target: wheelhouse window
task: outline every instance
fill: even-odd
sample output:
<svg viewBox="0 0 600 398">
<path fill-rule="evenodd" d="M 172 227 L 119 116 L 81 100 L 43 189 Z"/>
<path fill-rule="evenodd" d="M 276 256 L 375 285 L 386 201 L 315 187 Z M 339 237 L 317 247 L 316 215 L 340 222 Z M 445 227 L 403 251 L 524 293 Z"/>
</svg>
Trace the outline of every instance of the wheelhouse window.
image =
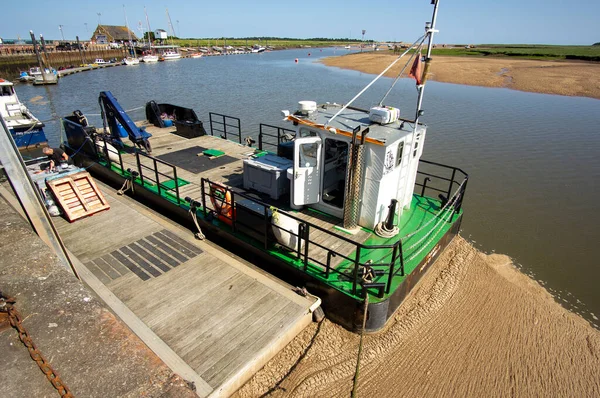
<svg viewBox="0 0 600 398">
<path fill-rule="evenodd" d="M 317 163 L 317 153 L 318 147 L 317 143 L 307 143 L 305 144 L 301 144 L 299 148 L 299 153 L 300 155 L 298 160 L 299 162 L 299 167 L 316 167 Z"/>
<path fill-rule="evenodd" d="M 299 133 L 300 138 L 309 137 L 313 137 L 317 136 L 317 133 L 307 128 L 300 128 Z"/>
<path fill-rule="evenodd" d="M 398 145 L 396 159 L 396 167 L 400 166 L 402 159 L 403 152 L 404 146 L 404 142 L 400 142 Z"/>
</svg>

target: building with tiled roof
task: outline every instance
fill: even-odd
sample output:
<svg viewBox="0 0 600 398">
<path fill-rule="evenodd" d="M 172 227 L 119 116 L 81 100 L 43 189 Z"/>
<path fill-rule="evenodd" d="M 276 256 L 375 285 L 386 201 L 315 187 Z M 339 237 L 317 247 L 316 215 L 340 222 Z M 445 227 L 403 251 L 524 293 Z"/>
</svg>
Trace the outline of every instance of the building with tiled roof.
<svg viewBox="0 0 600 398">
<path fill-rule="evenodd" d="M 98 25 L 92 36 L 91 40 L 99 44 L 108 44 L 114 42 L 125 42 L 129 40 L 129 33 L 133 42 L 138 40 L 134 33 L 129 29 L 125 26 L 102 25 Z"/>
</svg>

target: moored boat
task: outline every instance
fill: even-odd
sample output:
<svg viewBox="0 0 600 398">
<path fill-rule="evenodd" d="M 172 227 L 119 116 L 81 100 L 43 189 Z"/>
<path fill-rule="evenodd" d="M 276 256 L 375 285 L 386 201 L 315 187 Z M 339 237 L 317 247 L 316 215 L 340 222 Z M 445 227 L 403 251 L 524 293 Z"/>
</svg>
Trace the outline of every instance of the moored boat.
<svg viewBox="0 0 600 398">
<path fill-rule="evenodd" d="M 140 61 L 138 58 L 132 57 L 126 57 L 123 61 L 125 65 L 137 65 L 141 62 Z"/>
<path fill-rule="evenodd" d="M 175 51 L 171 50 L 164 51 L 161 55 L 164 60 L 174 60 L 179 59 L 181 58 L 181 54 Z"/>
<path fill-rule="evenodd" d="M 323 299 L 323 306 L 330 318 L 353 330 L 360 330 L 366 316 L 365 330 L 374 332 L 385 326 L 403 300 L 460 229 L 468 175 L 459 168 L 421 159 L 427 128 L 420 120 L 427 66 L 430 61 L 437 5 L 435 0 L 433 18 L 426 26 L 426 34 L 416 40 L 414 45 L 396 59 L 395 63 L 414 49 L 412 75 L 416 79 L 418 96 L 414 118 L 404 116 L 404 112 L 385 103 L 387 93 L 376 106 L 366 110 L 351 105 L 373 82 L 345 105 L 300 100 L 297 111 L 283 113 L 291 128 L 261 124 L 257 148 L 250 148 L 254 140 L 241 136 L 240 119 L 222 114 L 210 113 L 210 134 L 185 139 L 157 129 L 151 132 L 161 140 L 153 155 L 136 151 L 114 136 L 115 144 L 125 149 L 117 154 L 118 160 L 112 161 L 102 154 L 80 151 L 77 155 L 80 162 L 94 173 L 121 184 L 128 179 L 135 185 L 134 195 L 150 201 L 175 218 L 192 220 L 206 233 L 228 241 L 243 255 L 294 285 L 303 285 Z M 87 132 L 76 124 L 64 122 L 69 148 L 78 149 Z M 139 133 L 135 124 L 121 119 L 131 138 Z M 107 125 L 114 125 L 113 117 L 124 117 L 123 113 L 105 112 Z M 428 51 L 424 62 L 420 54 L 426 39 Z M 101 101 L 113 97 L 101 92 Z M 163 110 L 150 112 L 155 119 Z"/>
<path fill-rule="evenodd" d="M 31 82 L 35 80 L 35 77 L 29 75 L 27 71 L 21 71 L 19 77 L 19 81 L 22 82 Z"/>
<path fill-rule="evenodd" d="M 47 145 L 47 139 L 43 128 L 44 124 L 37 119 L 18 98 L 12 83 L 0 78 L 0 116 L 4 119 L 15 142 L 19 150 L 30 150 Z"/>
<path fill-rule="evenodd" d="M 157 55 L 149 54 L 145 54 L 147 55 L 143 55 L 142 60 L 145 63 L 151 63 L 158 62 L 159 60 L 159 56 Z"/>
</svg>

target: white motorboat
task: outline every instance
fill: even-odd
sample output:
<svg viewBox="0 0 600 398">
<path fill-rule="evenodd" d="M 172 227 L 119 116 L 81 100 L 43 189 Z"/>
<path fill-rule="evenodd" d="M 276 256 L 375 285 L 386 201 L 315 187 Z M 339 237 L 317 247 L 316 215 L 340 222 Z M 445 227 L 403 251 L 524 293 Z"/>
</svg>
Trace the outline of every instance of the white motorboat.
<svg viewBox="0 0 600 398">
<path fill-rule="evenodd" d="M 149 54 L 142 56 L 142 61 L 145 63 L 152 63 L 160 61 L 158 55 Z"/>
<path fill-rule="evenodd" d="M 167 51 L 166 51 L 162 54 L 162 58 L 165 60 L 174 60 L 179 59 L 181 58 L 181 54 L 175 51 L 169 50 Z"/>
<path fill-rule="evenodd" d="M 47 141 L 43 128 L 44 124 L 31 113 L 25 105 L 20 102 L 14 89 L 13 83 L 4 79 L 0 79 L 0 116 L 4 119 L 9 130 L 19 150 L 24 150 L 46 145 Z"/>
<path fill-rule="evenodd" d="M 138 58 L 130 57 L 128 57 L 124 59 L 125 66 L 126 65 L 139 65 L 140 61 Z"/>
</svg>

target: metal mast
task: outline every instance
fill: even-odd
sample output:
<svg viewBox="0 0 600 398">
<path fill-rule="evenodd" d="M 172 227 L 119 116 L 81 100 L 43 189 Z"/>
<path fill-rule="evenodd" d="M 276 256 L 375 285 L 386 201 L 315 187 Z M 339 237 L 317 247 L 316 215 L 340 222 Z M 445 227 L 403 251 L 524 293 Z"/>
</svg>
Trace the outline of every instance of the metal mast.
<svg viewBox="0 0 600 398">
<path fill-rule="evenodd" d="M 438 7 L 439 0 L 431 0 L 431 4 L 433 4 L 434 8 L 431 22 L 426 23 L 425 29 L 428 36 L 428 41 L 427 54 L 425 60 L 425 66 L 423 76 L 422 84 L 418 86 L 418 96 L 415 119 L 414 127 L 414 131 L 416 131 L 419 117 L 423 114 L 422 107 L 421 109 L 422 104 L 424 88 L 426 81 L 428 71 L 430 66 L 431 60 L 431 55 L 433 44 L 433 39 L 434 33 L 438 32 L 435 28 L 435 24 L 437 15 Z"/>
<path fill-rule="evenodd" d="M 133 57 L 133 45 L 132 40 L 131 31 L 128 25 L 128 19 L 126 13 L 125 6 L 123 3 L 123 9 L 126 25 L 126 26 L 128 33 L 128 48 L 129 56 Z"/>
<path fill-rule="evenodd" d="M 149 20 L 147 13 L 146 7 L 144 7 L 145 16 L 147 25 L 147 32 L 149 45 L 149 49 L 152 54 L 151 47 L 152 49 L 151 31 Z"/>
<path fill-rule="evenodd" d="M 421 106 L 423 98 L 424 88 L 426 82 L 427 76 L 431 61 L 431 54 L 433 43 L 433 36 L 436 31 L 435 28 L 435 24 L 437 13 L 439 0 L 431 0 L 431 4 L 433 4 L 434 8 L 431 22 L 426 22 L 425 27 L 425 33 L 428 37 L 428 44 L 427 53 L 425 61 L 425 66 L 422 78 L 421 84 L 417 86 L 418 90 L 418 95 L 415 118 L 411 140 L 411 144 L 410 154 L 416 149 L 416 140 L 419 118 L 423 113 Z M 404 211 L 403 198 L 399 210 L 398 218 L 399 220 Z M 403 192 L 405 196 L 408 185 L 408 176 L 405 176 L 405 184 Z"/>
</svg>

